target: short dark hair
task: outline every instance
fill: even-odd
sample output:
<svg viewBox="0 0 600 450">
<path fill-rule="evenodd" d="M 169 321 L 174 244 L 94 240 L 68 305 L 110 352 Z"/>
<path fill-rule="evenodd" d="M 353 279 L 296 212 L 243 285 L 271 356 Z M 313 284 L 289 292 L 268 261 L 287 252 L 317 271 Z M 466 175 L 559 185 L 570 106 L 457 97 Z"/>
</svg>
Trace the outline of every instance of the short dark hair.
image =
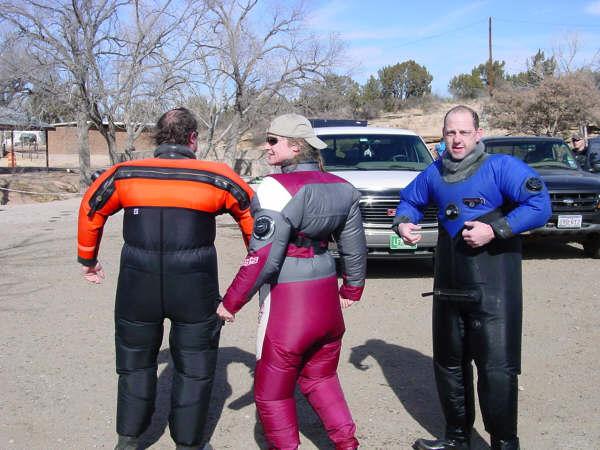
<svg viewBox="0 0 600 450">
<path fill-rule="evenodd" d="M 476 130 L 479 129 L 479 117 L 476 111 L 469 107 L 464 105 L 457 105 L 449 110 L 445 115 L 443 124 L 445 129 L 447 117 L 453 113 L 458 112 L 467 112 L 471 114 L 473 121 L 474 126 Z"/>
<path fill-rule="evenodd" d="M 179 107 L 168 111 L 161 116 L 158 121 L 156 126 L 155 141 L 157 145 L 168 143 L 184 145 L 188 144 L 190 134 L 196 131 L 198 126 L 197 120 L 191 111 L 183 107 Z"/>
</svg>

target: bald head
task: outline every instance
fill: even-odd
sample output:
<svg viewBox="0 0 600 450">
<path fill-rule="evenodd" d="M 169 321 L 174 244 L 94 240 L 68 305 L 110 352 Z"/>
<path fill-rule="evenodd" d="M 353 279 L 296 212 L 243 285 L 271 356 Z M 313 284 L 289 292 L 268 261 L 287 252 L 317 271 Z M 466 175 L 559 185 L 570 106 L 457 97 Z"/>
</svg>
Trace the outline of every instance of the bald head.
<svg viewBox="0 0 600 450">
<path fill-rule="evenodd" d="M 479 129 L 479 117 L 476 111 L 469 107 L 464 105 L 459 105 L 450 109 L 446 114 L 444 118 L 444 128 L 446 127 L 447 121 L 449 116 L 455 113 L 461 112 L 468 113 L 472 117 L 474 129 Z"/>
</svg>

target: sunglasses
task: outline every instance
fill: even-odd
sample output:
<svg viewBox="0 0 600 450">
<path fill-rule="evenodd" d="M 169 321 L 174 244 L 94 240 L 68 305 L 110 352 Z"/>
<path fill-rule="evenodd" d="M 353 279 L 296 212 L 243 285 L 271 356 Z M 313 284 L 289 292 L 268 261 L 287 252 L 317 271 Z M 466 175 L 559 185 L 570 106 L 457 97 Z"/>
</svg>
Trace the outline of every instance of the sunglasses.
<svg viewBox="0 0 600 450">
<path fill-rule="evenodd" d="M 277 144 L 278 142 L 278 138 L 273 136 L 267 136 L 266 141 L 270 146 L 273 146 Z"/>
</svg>

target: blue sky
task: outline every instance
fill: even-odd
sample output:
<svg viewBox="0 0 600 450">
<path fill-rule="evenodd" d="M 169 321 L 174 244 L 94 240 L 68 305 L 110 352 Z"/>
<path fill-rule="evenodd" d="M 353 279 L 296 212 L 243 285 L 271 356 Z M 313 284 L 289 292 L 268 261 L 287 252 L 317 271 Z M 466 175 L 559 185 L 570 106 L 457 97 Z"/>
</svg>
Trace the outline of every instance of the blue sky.
<svg viewBox="0 0 600 450">
<path fill-rule="evenodd" d="M 361 83 L 383 66 L 411 59 L 426 67 L 433 76 L 432 92 L 446 97 L 448 81 L 456 74 L 470 72 L 473 67 L 488 60 L 488 17 L 492 16 L 493 58 L 505 61 L 508 74 L 524 70 L 526 60 L 540 48 L 549 56 L 570 41 L 579 44 L 574 65 L 587 64 L 600 59 L 600 1 L 546 0 L 499 1 L 483 0 L 464 1 L 342 0 L 310 0 L 306 3 L 310 11 L 308 26 L 318 33 L 336 32 L 345 43 L 352 77 Z"/>
</svg>

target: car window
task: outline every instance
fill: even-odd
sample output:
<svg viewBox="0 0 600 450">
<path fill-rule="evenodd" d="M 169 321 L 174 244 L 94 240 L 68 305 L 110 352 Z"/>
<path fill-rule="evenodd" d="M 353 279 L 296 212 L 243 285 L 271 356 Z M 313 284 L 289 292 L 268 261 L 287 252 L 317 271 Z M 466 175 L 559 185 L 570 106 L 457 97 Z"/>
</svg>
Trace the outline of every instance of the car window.
<svg viewBox="0 0 600 450">
<path fill-rule="evenodd" d="M 560 168 L 577 170 L 578 166 L 574 156 L 568 146 L 562 142 L 550 141 L 528 141 L 524 142 L 501 142 L 485 142 L 485 151 L 492 154 L 507 154 L 518 158 L 534 168 Z"/>
<path fill-rule="evenodd" d="M 427 148 L 418 136 L 408 135 L 383 135 L 365 134 L 363 135 L 328 135 L 319 137 L 327 144 L 327 148 L 321 151 L 327 170 L 424 170 L 433 160 Z"/>
</svg>

